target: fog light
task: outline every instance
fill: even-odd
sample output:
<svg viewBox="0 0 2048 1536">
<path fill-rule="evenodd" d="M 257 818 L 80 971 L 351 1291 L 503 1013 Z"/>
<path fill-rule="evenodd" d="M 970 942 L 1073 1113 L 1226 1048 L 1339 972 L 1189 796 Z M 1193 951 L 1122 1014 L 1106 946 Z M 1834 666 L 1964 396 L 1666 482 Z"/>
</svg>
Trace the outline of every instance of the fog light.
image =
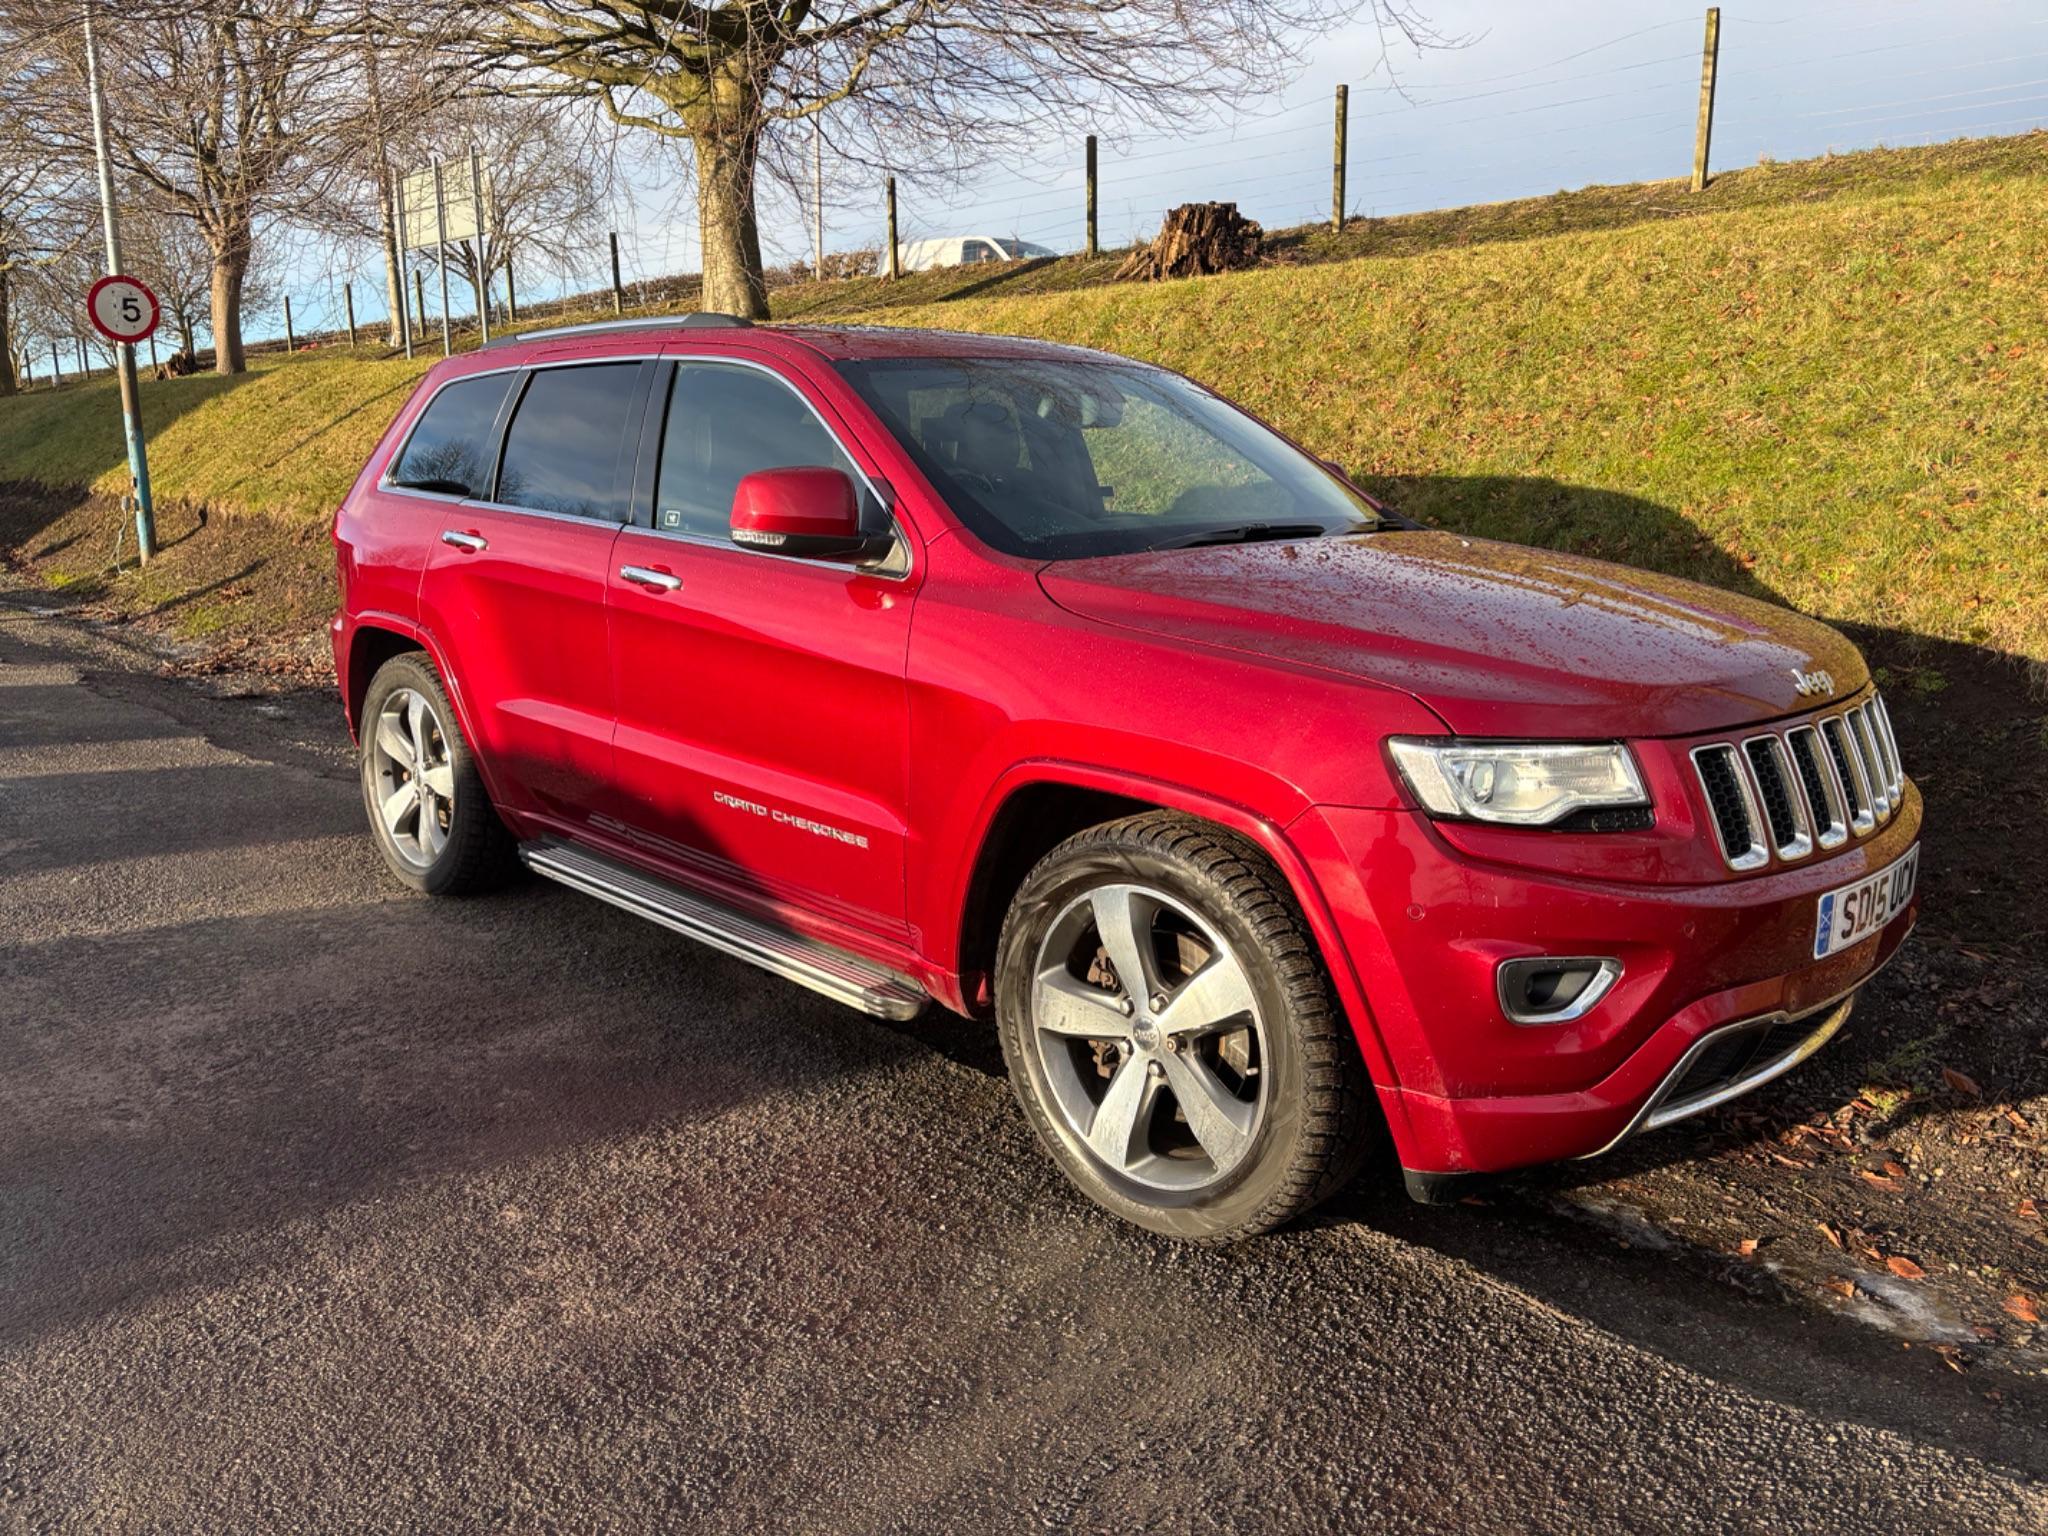
<svg viewBox="0 0 2048 1536">
<path fill-rule="evenodd" d="M 1607 957 L 1562 957 L 1540 956 L 1503 961 L 1497 969 L 1499 1003 L 1505 1016 L 1517 1024 L 1539 1025 L 1568 1022 L 1581 1018 L 1600 1002 L 1624 972 L 1620 960 Z"/>
</svg>

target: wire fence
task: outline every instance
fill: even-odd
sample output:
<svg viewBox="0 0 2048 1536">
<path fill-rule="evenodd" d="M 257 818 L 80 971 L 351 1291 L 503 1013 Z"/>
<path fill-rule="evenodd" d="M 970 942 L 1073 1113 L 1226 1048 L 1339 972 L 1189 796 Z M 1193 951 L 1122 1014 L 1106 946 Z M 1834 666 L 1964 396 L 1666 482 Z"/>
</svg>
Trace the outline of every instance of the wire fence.
<svg viewBox="0 0 2048 1536">
<path fill-rule="evenodd" d="M 1898 146 L 2048 127 L 2048 15 L 2009 23 L 2041 46 L 1973 53 L 1947 6 L 1918 27 L 1861 0 L 1795 16 L 1708 10 L 1705 47 L 1685 35 L 1702 27 L 1699 11 L 1665 16 L 1561 56 L 1434 91 L 1350 83 L 1339 96 L 1306 91 L 1256 107 L 1216 132 L 1135 137 L 1087 158 L 1079 140 L 948 190 L 907 187 L 896 204 L 896 249 L 933 236 L 1003 236 L 1064 254 L 1117 251 L 1146 237 L 1176 204 L 1231 201 L 1270 230 L 1331 225 L 1601 182 L 1635 182 L 1881 144 Z M 492 282 L 491 324 L 691 304 L 700 284 L 687 268 L 694 243 L 671 226 L 650 232 L 627 225 L 605 241 L 565 259 L 518 252 Z M 269 312 L 245 318 L 249 353 L 391 340 L 385 275 L 374 260 L 292 293 L 293 321 Z M 828 166 L 827 188 L 806 188 L 794 210 L 807 242 L 777 276 L 809 275 L 816 262 L 807 240 L 821 191 L 829 197 L 837 242 L 827 253 L 827 273 L 890 267 L 882 188 L 869 171 Z M 416 347 L 439 350 L 443 333 L 438 275 L 406 289 Z M 448 343 L 468 342 L 480 328 L 475 294 L 457 268 L 450 273 Z M 107 368 L 81 349 L 61 363 L 67 377 Z"/>
</svg>

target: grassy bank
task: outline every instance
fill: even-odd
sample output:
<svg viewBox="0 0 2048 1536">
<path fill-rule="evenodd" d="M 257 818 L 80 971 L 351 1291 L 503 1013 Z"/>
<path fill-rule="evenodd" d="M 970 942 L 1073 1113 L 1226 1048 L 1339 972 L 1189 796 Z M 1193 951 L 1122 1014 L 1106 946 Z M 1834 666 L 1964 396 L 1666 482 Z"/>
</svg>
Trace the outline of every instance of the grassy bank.
<svg viewBox="0 0 2048 1536">
<path fill-rule="evenodd" d="M 2048 135 L 2023 139 L 1760 168 L 1724 178 L 1697 204 L 1666 183 L 1380 221 L 1338 238 L 1303 234 L 1277 242 L 1282 265 L 1226 277 L 1163 285 L 1110 284 L 1111 261 L 1073 261 L 779 290 L 778 313 L 1036 334 L 1116 350 L 1176 367 L 1244 401 L 1415 514 L 1460 529 L 1590 552 L 1777 597 L 1830 618 L 2048 660 L 2048 437 L 2037 425 L 2048 376 L 2048 234 L 2038 214 L 2048 187 Z M 323 520 L 424 367 L 364 350 L 267 359 L 242 379 L 194 378 L 144 386 L 157 487 L 164 500 L 303 524 Z M 0 479 L 115 492 L 125 483 L 112 386 L 99 382 L 0 402 Z M 52 580 L 102 580 L 104 538 L 70 540 L 47 519 L 25 527 L 18 497 L 0 536 Z"/>
</svg>

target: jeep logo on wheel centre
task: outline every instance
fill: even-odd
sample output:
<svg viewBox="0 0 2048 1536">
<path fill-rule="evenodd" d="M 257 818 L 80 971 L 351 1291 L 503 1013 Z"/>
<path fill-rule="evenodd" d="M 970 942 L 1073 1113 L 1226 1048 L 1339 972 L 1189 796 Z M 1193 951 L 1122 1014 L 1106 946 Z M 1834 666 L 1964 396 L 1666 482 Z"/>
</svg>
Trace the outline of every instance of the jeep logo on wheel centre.
<svg viewBox="0 0 2048 1536">
<path fill-rule="evenodd" d="M 1810 672 L 1803 672 L 1795 667 L 1790 671 L 1795 683 L 1795 691 L 1800 696 L 1831 695 L 1835 689 L 1834 680 L 1828 671 L 1820 668 Z"/>
</svg>

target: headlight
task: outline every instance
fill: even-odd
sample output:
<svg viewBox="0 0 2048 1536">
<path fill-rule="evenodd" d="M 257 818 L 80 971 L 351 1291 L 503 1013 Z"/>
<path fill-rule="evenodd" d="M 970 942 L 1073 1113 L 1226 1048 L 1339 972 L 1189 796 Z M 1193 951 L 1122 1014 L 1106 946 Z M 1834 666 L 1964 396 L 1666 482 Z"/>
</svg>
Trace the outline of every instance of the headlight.
<svg viewBox="0 0 2048 1536">
<path fill-rule="evenodd" d="M 1630 752 L 1622 744 L 1512 744 L 1462 741 L 1452 738 L 1394 738 L 1389 743 L 1396 764 L 1417 800 L 1433 815 L 1518 825 L 1547 825 L 1582 809 L 1646 806 L 1650 801 Z"/>
</svg>

